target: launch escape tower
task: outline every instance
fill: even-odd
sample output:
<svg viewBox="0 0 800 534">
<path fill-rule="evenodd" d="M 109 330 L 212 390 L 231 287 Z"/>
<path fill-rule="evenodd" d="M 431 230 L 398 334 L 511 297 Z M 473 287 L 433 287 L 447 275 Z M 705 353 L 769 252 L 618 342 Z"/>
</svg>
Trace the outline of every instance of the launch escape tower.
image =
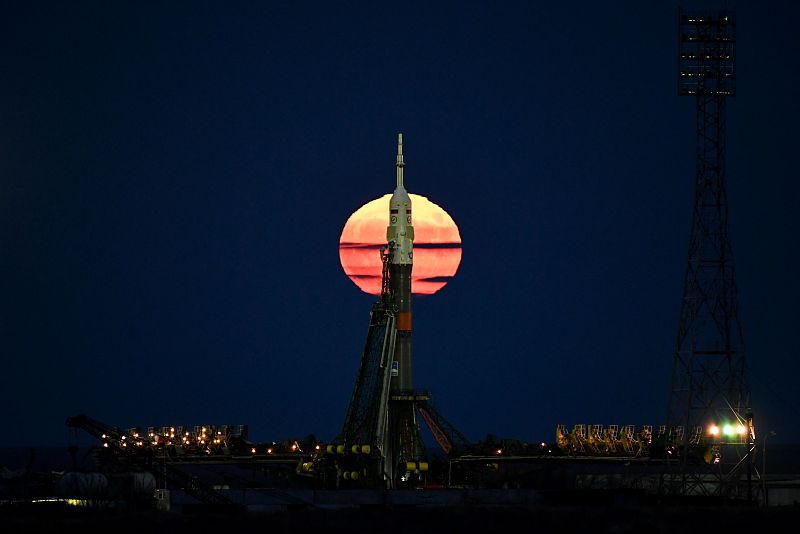
<svg viewBox="0 0 800 534">
<path fill-rule="evenodd" d="M 726 145 L 725 106 L 727 98 L 735 95 L 735 15 L 732 11 L 679 12 L 679 95 L 694 96 L 696 103 L 696 164 L 695 197 L 667 420 L 674 441 L 681 444 L 678 451 L 666 450 L 671 469 L 665 478 L 665 491 L 685 494 L 708 494 L 751 499 L 750 486 L 741 479 L 745 473 L 750 481 L 755 436 L 749 404 L 749 388 L 745 374 L 745 351 L 739 319 L 733 255 L 728 233 L 728 207 L 725 182 L 725 151 Z"/>
<path fill-rule="evenodd" d="M 335 452 L 342 458 L 336 461 L 338 472 L 344 472 L 343 478 L 352 484 L 362 478 L 362 485 L 383 485 L 389 488 L 417 486 L 424 481 L 428 466 L 417 413 L 422 417 L 441 449 L 448 455 L 455 447 L 466 448 L 468 441 L 431 406 L 429 392 L 413 390 L 411 346 L 412 323 L 411 314 L 414 227 L 412 223 L 411 201 L 403 182 L 402 134 L 399 134 L 396 166 L 397 184 L 390 201 L 389 224 L 387 228 L 387 245 L 381 247 L 382 273 L 381 296 L 372 306 L 367 336 L 356 381 L 342 431 L 335 446 L 330 446 L 328 452 Z"/>
</svg>

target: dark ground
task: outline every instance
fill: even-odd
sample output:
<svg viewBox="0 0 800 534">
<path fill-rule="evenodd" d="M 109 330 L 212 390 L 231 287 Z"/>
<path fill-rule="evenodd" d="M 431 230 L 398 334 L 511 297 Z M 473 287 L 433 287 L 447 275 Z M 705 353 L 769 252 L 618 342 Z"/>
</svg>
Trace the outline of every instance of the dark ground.
<svg viewBox="0 0 800 534">
<path fill-rule="evenodd" d="M 149 510 L 134 513 L 128 510 L 62 508 L 62 503 L 43 503 L 23 505 L 0 505 L 0 533 L 69 532 L 139 533 L 247 533 L 252 532 L 275 533 L 301 532 L 348 533 L 374 532 L 379 533 L 409 533 L 434 532 L 438 534 L 472 532 L 519 532 L 677 534 L 688 532 L 726 533 L 730 531 L 763 534 L 800 531 L 800 506 L 763 508 L 692 504 L 665 504 L 639 499 L 634 495 L 604 493 L 608 498 L 584 495 L 584 501 L 572 494 L 564 494 L 562 499 L 552 498 L 534 506 L 488 506 L 414 507 L 390 506 L 329 509 L 296 508 L 274 513 L 253 513 L 237 517 L 210 514 L 160 513 Z M 797 473 L 797 445 L 780 447 L 770 446 L 769 473 Z M 64 468 L 65 451 L 58 450 L 49 455 L 39 450 L 35 457 L 37 468 Z M 12 456 L 6 455 L 4 465 L 17 470 L 31 461 L 29 451 L 21 450 Z M 51 487 L 39 495 L 52 495 Z"/>
<path fill-rule="evenodd" d="M 84 510 L 52 511 L 45 513 L 19 509 L 0 511 L 0 523 L 4 532 L 24 533 L 29 532 L 106 532 L 114 534 L 140 532 L 196 533 L 201 532 L 271 533 L 298 532 L 352 533 L 357 532 L 416 533 L 424 532 L 449 533 L 474 532 L 522 532 L 595 533 L 599 532 L 648 534 L 698 532 L 796 532 L 800 519 L 800 507 L 757 508 L 673 506 L 565 506 L 497 507 L 460 507 L 412 508 L 394 507 L 331 509 L 300 509 L 235 517 L 216 515 L 159 514 L 151 511 L 139 513 Z"/>
</svg>

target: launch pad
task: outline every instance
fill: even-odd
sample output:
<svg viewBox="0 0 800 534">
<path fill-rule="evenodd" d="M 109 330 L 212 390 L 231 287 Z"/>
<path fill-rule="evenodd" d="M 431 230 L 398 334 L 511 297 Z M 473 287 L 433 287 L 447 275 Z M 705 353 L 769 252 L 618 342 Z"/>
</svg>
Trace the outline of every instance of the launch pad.
<svg viewBox="0 0 800 534">
<path fill-rule="evenodd" d="M 454 440 L 466 441 L 430 404 L 429 392 L 413 390 L 412 377 L 412 281 L 414 233 L 411 200 L 405 188 L 402 134 L 399 134 L 396 164 L 396 187 L 390 201 L 386 234 L 387 244 L 379 249 L 382 262 L 381 295 L 372 307 L 367 337 L 343 429 L 335 444 L 328 447 L 329 453 L 351 452 L 354 456 L 335 457 L 331 460 L 349 481 L 365 478 L 370 486 L 391 489 L 424 486 L 429 463 L 421 435 L 418 415 L 423 418 L 440 446 L 449 454 Z"/>
<path fill-rule="evenodd" d="M 381 271 L 380 297 L 372 304 L 366 338 L 341 434 L 325 444 L 312 439 L 265 443 L 251 443 L 241 428 L 227 427 L 189 431 L 168 426 L 143 436 L 134 429 L 123 431 L 80 415 L 67 424 L 87 431 L 102 441 L 101 455 L 108 464 L 158 473 L 165 487 L 171 486 L 203 503 L 240 508 L 244 502 L 232 498 L 229 487 L 323 492 L 342 490 L 380 492 L 399 489 L 498 490 L 552 491 L 623 490 L 667 497 L 695 497 L 756 502 L 761 476 L 754 463 L 756 436 L 750 402 L 731 242 L 729 238 L 725 166 L 726 133 L 725 112 L 727 98 L 735 94 L 736 16 L 728 9 L 706 12 L 678 11 L 678 94 L 696 100 L 696 161 L 695 196 L 666 425 L 654 426 L 582 424 L 556 426 L 554 440 L 530 444 L 488 436 L 483 442 L 471 443 L 435 409 L 430 392 L 414 388 L 412 348 L 412 273 L 414 265 L 414 229 L 411 197 L 405 189 L 403 136 L 398 134 L 395 187 L 389 203 L 385 243 L 380 247 Z M 422 440 L 421 420 L 428 427 L 441 453 L 433 455 Z M 199 474 L 199 467 L 226 466 L 241 471 L 236 475 Z"/>
<path fill-rule="evenodd" d="M 484 442 L 470 442 L 434 408 L 429 391 L 414 389 L 412 349 L 412 284 L 414 233 L 411 200 L 405 188 L 402 134 L 398 135 L 396 187 L 390 201 L 385 246 L 381 246 L 381 293 L 372 306 L 362 355 L 341 433 L 329 442 L 319 442 L 312 437 L 265 443 L 250 442 L 245 426 L 162 427 L 142 433 L 135 429 L 120 430 L 83 415 L 69 419 L 68 426 L 89 432 L 103 442 L 96 455 L 106 469 L 148 470 L 158 476 L 164 489 L 170 488 L 200 503 L 235 510 L 248 506 L 248 492 L 281 492 L 287 503 L 307 503 L 329 499 L 330 491 L 349 490 L 349 504 L 386 503 L 385 490 L 412 489 L 419 491 L 447 490 L 460 492 L 501 490 L 527 492 L 513 497 L 533 502 L 542 499 L 542 492 L 623 491 L 645 496 L 673 494 L 675 488 L 689 489 L 681 494 L 751 499 L 751 470 L 729 467 L 731 452 L 752 451 L 752 419 L 739 418 L 724 428 L 684 425 L 674 420 L 670 426 L 577 424 L 569 431 L 565 425 L 557 425 L 554 440 L 531 443 L 488 436 Z M 420 420 L 428 427 L 441 453 L 433 454 L 422 440 Z"/>
</svg>

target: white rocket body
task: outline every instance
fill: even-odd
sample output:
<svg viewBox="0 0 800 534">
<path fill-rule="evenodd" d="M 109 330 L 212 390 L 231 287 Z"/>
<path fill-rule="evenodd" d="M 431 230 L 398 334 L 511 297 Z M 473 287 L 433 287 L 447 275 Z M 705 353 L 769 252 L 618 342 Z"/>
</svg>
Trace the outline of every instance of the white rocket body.
<svg viewBox="0 0 800 534">
<path fill-rule="evenodd" d="M 387 237 L 392 255 L 390 259 L 389 273 L 390 285 L 396 307 L 396 327 L 398 334 L 393 365 L 393 369 L 397 368 L 397 375 L 392 377 L 392 390 L 410 390 L 412 386 L 411 334 L 412 328 L 411 300 L 412 296 L 411 279 L 413 264 L 413 252 L 414 230 L 412 222 L 411 200 L 403 184 L 403 172 L 404 166 L 402 148 L 402 134 L 398 134 L 397 183 L 390 202 L 389 224 L 387 228 Z"/>
</svg>

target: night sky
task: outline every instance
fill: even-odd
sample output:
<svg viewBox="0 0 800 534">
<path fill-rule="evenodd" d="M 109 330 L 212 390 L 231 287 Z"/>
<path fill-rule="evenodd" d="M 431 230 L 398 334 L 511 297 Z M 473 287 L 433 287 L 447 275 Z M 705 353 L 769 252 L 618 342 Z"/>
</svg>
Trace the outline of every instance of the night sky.
<svg viewBox="0 0 800 534">
<path fill-rule="evenodd" d="M 248 423 L 251 438 L 264 441 L 311 435 L 331 441 L 341 429 L 357 371 L 372 301 L 345 276 L 339 262 L 338 240 L 346 220 L 359 206 L 394 189 L 397 132 L 404 133 L 406 187 L 446 208 L 460 228 L 464 256 L 457 276 L 439 294 L 414 300 L 414 385 L 431 390 L 437 408 L 471 440 L 491 434 L 533 441 L 554 440 L 556 424 L 663 424 L 666 414 L 687 250 L 695 173 L 695 99 L 677 96 L 677 2 L 237 2 L 17 2 L 0 6 L 0 437 L 5 446 L 68 445 L 66 418 L 82 412 L 118 427 Z M 757 431 L 776 431 L 773 441 L 800 442 L 798 231 L 799 3 L 738 2 L 738 93 L 728 103 L 728 183 L 730 223 Z"/>
</svg>

